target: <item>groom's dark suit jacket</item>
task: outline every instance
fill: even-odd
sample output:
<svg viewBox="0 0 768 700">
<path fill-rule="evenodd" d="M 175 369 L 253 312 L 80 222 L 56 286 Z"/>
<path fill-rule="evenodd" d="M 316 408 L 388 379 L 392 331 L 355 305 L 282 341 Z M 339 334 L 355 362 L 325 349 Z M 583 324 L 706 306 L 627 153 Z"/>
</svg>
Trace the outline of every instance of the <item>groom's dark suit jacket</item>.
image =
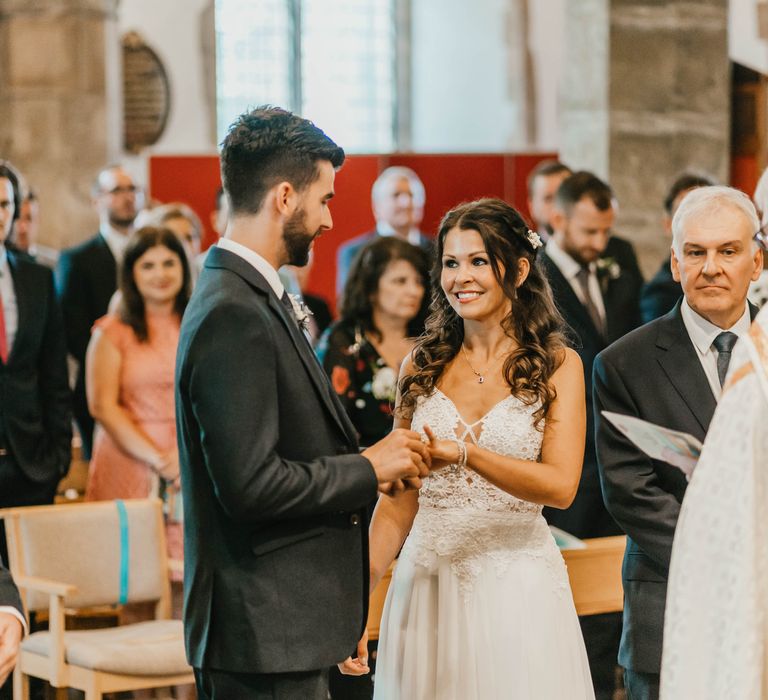
<svg viewBox="0 0 768 700">
<path fill-rule="evenodd" d="M 559 268 L 544 251 L 540 256 L 539 261 L 550 284 L 556 305 L 566 322 L 569 342 L 581 358 L 584 370 L 587 425 L 585 452 L 580 485 L 573 504 L 566 510 L 546 508 L 544 512 L 547 521 L 581 538 L 606 536 L 619 534 L 620 530 L 605 509 L 600 488 L 594 437 L 594 418 L 592 408 L 592 369 L 596 355 L 611 343 L 640 325 L 639 297 L 642 279 L 631 243 L 614 236 L 610 240 L 604 256 L 615 259 L 619 267 L 619 274 L 613 278 L 606 271 L 598 274 L 606 316 L 606 333 L 602 334 L 595 326 L 588 312 Z"/>
<path fill-rule="evenodd" d="M 352 653 L 366 623 L 368 594 L 367 506 L 376 498 L 377 482 L 370 462 L 358 454 L 356 434 L 298 326 L 260 273 L 238 255 L 214 246 L 210 252 L 183 320 L 177 360 L 177 420 L 185 519 L 185 635 L 189 662 L 194 666 L 241 673 L 276 673 L 322 669 L 342 660 Z"/>
<path fill-rule="evenodd" d="M 628 535 L 622 573 L 624 588 L 624 621 L 619 657 L 620 665 L 638 672 L 659 673 L 662 647 L 662 635 L 668 573 L 674 532 L 687 483 L 682 472 L 669 464 L 647 457 L 600 415 L 603 410 L 634 416 L 665 427 L 689 433 L 703 442 L 716 406 L 716 401 L 695 349 L 684 325 L 679 301 L 671 312 L 625 336 L 598 355 L 594 367 L 594 401 L 598 458 L 603 492 L 607 509 Z M 753 319 L 758 309 L 749 306 Z"/>
</svg>

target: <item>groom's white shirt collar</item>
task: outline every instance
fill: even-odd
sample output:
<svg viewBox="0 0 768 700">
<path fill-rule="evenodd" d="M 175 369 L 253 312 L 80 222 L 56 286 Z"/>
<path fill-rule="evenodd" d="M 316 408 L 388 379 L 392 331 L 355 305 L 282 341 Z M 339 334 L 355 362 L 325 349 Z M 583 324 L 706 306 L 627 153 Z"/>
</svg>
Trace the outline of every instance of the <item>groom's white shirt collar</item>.
<svg viewBox="0 0 768 700">
<path fill-rule="evenodd" d="M 267 260 L 249 248 L 235 241 L 221 237 L 216 245 L 221 248 L 241 257 L 258 271 L 267 281 L 279 300 L 286 289 L 281 281 L 278 273 Z"/>
</svg>

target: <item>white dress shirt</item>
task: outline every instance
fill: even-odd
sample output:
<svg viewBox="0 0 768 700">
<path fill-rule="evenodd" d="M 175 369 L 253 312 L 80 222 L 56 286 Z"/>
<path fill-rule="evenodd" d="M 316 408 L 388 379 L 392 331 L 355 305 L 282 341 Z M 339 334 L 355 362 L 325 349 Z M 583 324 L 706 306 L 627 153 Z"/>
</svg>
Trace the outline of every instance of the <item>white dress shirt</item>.
<svg viewBox="0 0 768 700">
<path fill-rule="evenodd" d="M 740 338 L 749 332 L 751 319 L 748 305 L 745 301 L 745 310 L 741 317 L 731 328 L 723 329 L 711 323 L 694 311 L 684 297 L 681 307 L 682 319 L 706 375 L 715 398 L 719 399 L 722 392 L 717 370 L 717 361 L 718 353 L 712 344 L 715 338 L 724 331 L 729 331 L 735 334 Z"/>
<path fill-rule="evenodd" d="M 116 262 L 119 266 L 122 261 L 124 253 L 129 241 L 131 230 L 127 233 L 123 233 L 108 224 L 100 228 L 100 234 L 104 239 L 108 246 Z"/>
<path fill-rule="evenodd" d="M 6 250 L 4 246 L 0 245 L 0 295 L 2 299 L 8 354 L 10 355 L 17 332 L 18 326 L 18 308 L 16 296 Z"/>
<path fill-rule="evenodd" d="M 560 247 L 551 236 L 546 243 L 545 250 L 548 256 L 561 272 L 572 288 L 583 305 L 586 301 L 582 287 L 577 278 L 582 266 Z M 596 308 L 603 322 L 605 322 L 605 306 L 597 275 L 597 264 L 593 262 L 588 265 L 589 272 L 588 285 L 591 300 Z"/>
<path fill-rule="evenodd" d="M 216 244 L 218 247 L 228 251 L 242 258 L 258 271 L 267 281 L 279 299 L 281 299 L 285 289 L 283 284 L 277 271 L 267 260 L 249 248 L 237 242 L 227 238 L 222 237 Z"/>
<path fill-rule="evenodd" d="M 377 222 L 376 227 L 376 231 L 379 236 L 388 237 L 398 235 L 392 226 L 384 222 Z M 413 245 L 420 246 L 421 236 L 421 231 L 417 228 L 411 228 L 408 233 L 407 239 L 406 240 Z"/>
</svg>

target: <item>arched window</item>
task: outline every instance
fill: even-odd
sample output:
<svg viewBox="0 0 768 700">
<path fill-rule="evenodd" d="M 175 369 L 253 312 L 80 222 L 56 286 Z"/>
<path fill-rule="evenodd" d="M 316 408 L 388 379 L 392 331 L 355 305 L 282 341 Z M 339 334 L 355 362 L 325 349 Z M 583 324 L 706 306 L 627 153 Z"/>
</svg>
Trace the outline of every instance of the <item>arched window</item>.
<svg viewBox="0 0 768 700">
<path fill-rule="evenodd" d="M 396 73 L 395 0 L 216 0 L 217 132 L 221 141 L 229 125 L 240 113 L 260 104 L 269 103 L 286 107 L 314 121 L 349 152 L 389 152 L 395 147 Z"/>
</svg>

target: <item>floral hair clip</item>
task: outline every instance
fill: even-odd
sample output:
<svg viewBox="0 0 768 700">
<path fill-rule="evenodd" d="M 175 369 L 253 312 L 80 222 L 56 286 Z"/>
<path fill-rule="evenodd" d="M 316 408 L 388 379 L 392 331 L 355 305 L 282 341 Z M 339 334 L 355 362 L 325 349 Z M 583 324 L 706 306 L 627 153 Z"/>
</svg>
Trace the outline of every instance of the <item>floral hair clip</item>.
<svg viewBox="0 0 768 700">
<path fill-rule="evenodd" d="M 541 238 L 538 233 L 534 231 L 529 229 L 527 232 L 526 237 L 529 243 L 535 251 L 543 245 Z"/>
</svg>

